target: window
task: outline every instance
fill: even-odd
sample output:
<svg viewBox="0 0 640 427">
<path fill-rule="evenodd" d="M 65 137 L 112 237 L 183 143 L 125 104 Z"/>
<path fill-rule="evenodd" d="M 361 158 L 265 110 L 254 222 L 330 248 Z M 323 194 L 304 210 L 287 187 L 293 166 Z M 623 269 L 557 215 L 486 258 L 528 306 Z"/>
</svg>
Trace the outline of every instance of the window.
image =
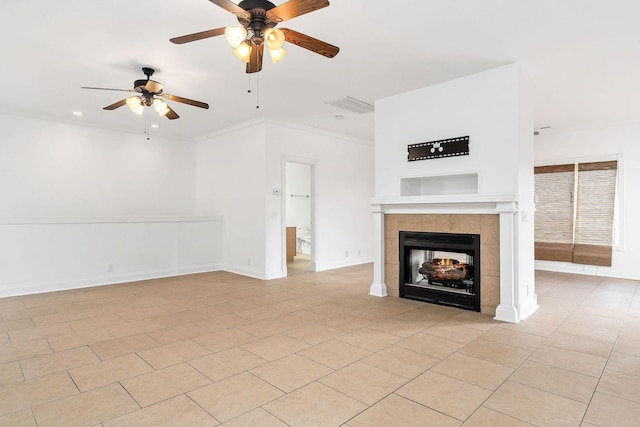
<svg viewBox="0 0 640 427">
<path fill-rule="evenodd" d="M 600 266 L 611 266 L 612 250 L 614 230 L 614 219 L 617 176 L 617 161 L 607 161 L 535 167 L 535 179 L 536 208 L 535 221 L 535 245 L 536 259 L 541 260 L 561 261 Z"/>
</svg>

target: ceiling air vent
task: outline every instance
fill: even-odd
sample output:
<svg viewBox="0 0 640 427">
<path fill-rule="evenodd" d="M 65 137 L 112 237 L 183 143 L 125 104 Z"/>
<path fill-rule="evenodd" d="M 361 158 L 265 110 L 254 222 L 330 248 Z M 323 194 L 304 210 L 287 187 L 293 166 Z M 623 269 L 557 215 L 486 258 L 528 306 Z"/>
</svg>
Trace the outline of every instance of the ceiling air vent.
<svg viewBox="0 0 640 427">
<path fill-rule="evenodd" d="M 341 108 L 360 114 L 374 111 L 374 106 L 370 104 L 351 97 L 347 97 L 327 102 L 327 103 L 335 106 Z"/>
</svg>

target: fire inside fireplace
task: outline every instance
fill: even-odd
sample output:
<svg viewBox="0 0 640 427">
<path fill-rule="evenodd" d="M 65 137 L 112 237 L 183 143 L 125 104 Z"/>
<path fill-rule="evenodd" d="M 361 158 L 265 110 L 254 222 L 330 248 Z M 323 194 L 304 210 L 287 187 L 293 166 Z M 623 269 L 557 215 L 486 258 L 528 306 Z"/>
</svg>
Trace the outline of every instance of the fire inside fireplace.
<svg viewBox="0 0 640 427">
<path fill-rule="evenodd" d="M 413 232 L 400 231 L 400 297 L 453 306 L 476 311 L 480 311 L 480 276 L 479 272 L 480 236 L 476 234 L 468 234 Z"/>
</svg>

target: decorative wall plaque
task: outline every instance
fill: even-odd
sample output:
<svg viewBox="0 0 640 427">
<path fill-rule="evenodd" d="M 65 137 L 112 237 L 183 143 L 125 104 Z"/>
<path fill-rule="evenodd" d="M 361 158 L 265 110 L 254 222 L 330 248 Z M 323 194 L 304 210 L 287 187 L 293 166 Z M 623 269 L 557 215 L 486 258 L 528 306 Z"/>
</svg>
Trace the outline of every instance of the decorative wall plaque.
<svg viewBox="0 0 640 427">
<path fill-rule="evenodd" d="M 408 145 L 408 161 L 413 161 L 437 158 L 459 156 L 469 154 L 469 136 L 463 136 L 465 137 L 460 137 L 434 141 Z"/>
</svg>

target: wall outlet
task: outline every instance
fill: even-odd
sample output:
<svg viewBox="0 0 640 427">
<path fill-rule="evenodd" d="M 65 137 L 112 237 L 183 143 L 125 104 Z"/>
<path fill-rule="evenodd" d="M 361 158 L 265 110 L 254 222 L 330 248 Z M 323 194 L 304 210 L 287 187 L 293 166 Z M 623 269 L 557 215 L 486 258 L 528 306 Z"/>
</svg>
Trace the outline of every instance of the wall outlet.
<svg viewBox="0 0 640 427">
<path fill-rule="evenodd" d="M 347 250 L 345 253 L 345 257 L 349 258 L 347 257 L 349 257 L 349 253 Z"/>
<path fill-rule="evenodd" d="M 251 263 L 251 258 L 248 258 L 247 262 L 247 266 L 248 264 L 250 267 Z"/>
<path fill-rule="evenodd" d="M 107 271 L 110 272 L 114 272 L 115 270 L 115 265 L 111 263 L 109 264 L 108 265 Z"/>
</svg>

